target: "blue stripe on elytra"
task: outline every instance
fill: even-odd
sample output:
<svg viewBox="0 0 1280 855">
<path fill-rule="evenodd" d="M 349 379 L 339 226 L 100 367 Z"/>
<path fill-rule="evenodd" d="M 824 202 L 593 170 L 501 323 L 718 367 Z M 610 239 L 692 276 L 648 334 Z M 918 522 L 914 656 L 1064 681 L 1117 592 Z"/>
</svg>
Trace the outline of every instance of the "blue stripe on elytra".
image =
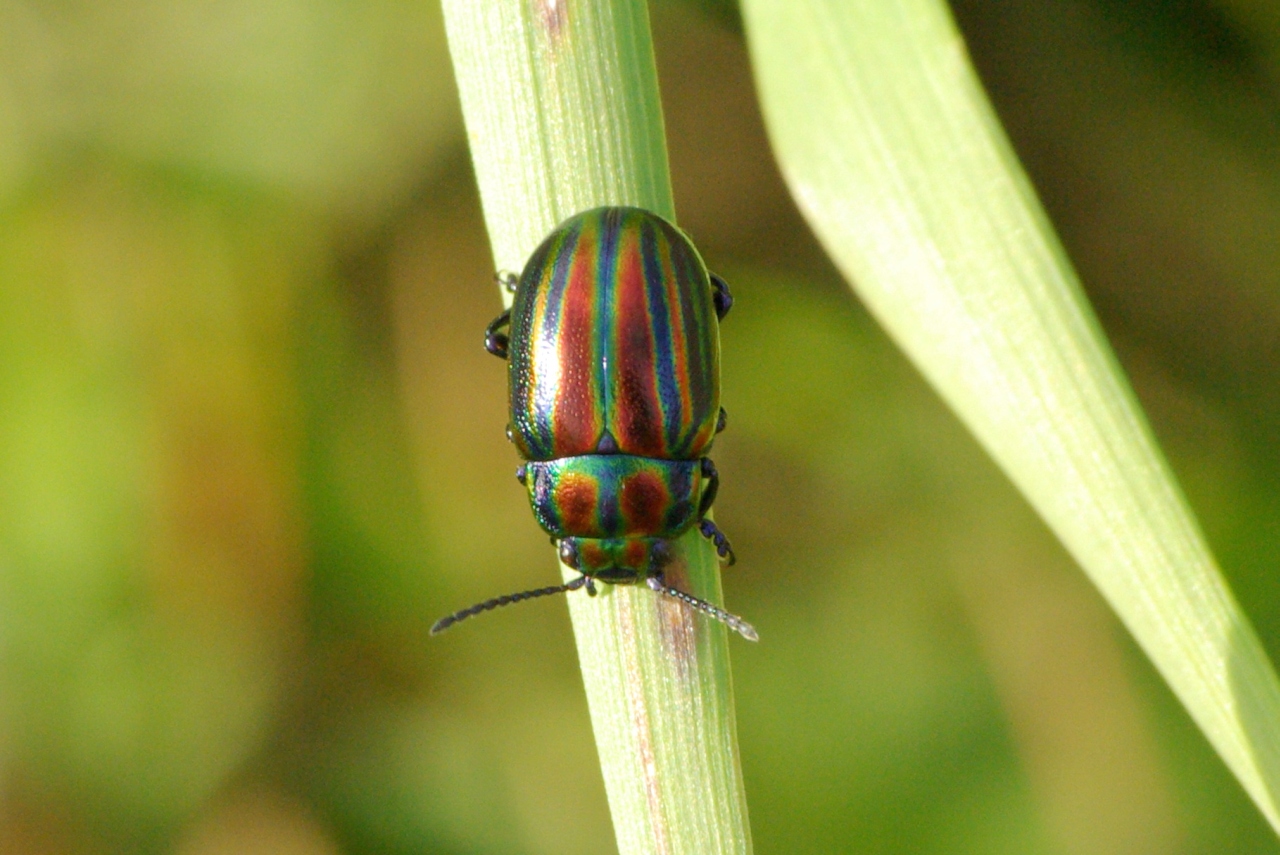
<svg viewBox="0 0 1280 855">
<path fill-rule="evenodd" d="M 679 311 L 678 307 L 669 305 L 664 284 L 666 277 L 657 251 L 662 237 L 666 237 L 655 223 L 647 220 L 642 227 L 640 241 L 642 252 L 646 293 L 653 339 L 653 365 L 655 372 L 660 413 L 654 415 L 661 418 L 665 443 L 668 451 L 679 445 L 683 410 L 677 378 L 671 324 L 673 311 Z"/>
</svg>

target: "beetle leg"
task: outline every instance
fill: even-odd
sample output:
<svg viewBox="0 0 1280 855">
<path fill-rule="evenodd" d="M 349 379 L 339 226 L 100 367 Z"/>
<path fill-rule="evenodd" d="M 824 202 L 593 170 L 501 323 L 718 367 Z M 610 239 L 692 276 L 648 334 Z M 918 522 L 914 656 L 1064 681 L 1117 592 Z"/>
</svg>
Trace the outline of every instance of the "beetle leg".
<svg viewBox="0 0 1280 855">
<path fill-rule="evenodd" d="M 731 566 L 736 563 L 736 557 L 728 539 L 710 519 L 703 518 L 699 524 L 699 530 L 702 535 L 714 543 L 717 553 L 721 559 L 727 559 L 727 564 Z"/>
<path fill-rule="evenodd" d="M 710 274 L 710 279 L 714 290 L 713 299 L 718 319 L 723 320 L 733 306 L 734 299 L 725 280 L 715 274 Z"/>
<path fill-rule="evenodd" d="M 495 275 L 495 279 L 500 286 L 509 293 L 514 294 L 517 288 L 518 281 L 518 277 L 515 273 L 508 271 L 498 271 Z"/>
<path fill-rule="evenodd" d="M 718 492 L 719 482 L 718 472 L 710 458 L 703 457 L 701 461 L 702 476 L 707 482 L 703 490 L 699 508 L 699 529 L 703 536 L 713 541 L 719 556 L 723 559 L 727 559 L 729 565 L 736 563 L 736 557 L 727 538 L 712 521 L 706 518 L 706 514 L 710 510 Z"/>
<path fill-rule="evenodd" d="M 717 434 L 724 431 L 727 425 L 727 413 L 725 409 L 721 407 L 718 414 L 715 432 Z"/>
<path fill-rule="evenodd" d="M 646 578 L 646 584 L 655 592 L 675 599 L 723 623 L 749 640 L 758 642 L 758 635 L 755 629 L 745 620 L 701 599 L 665 584 L 664 574 L 660 573 Z"/>
<path fill-rule="evenodd" d="M 488 352 L 500 358 L 506 359 L 508 355 L 508 347 L 509 341 L 508 336 L 499 330 L 510 326 L 510 311 L 508 308 L 486 327 L 485 342 L 485 347 Z"/>
<path fill-rule="evenodd" d="M 703 490 L 699 505 L 698 518 L 702 519 L 711 508 L 718 493 L 719 481 L 718 473 L 710 458 L 704 457 L 701 461 L 701 474 L 707 483 Z"/>
</svg>

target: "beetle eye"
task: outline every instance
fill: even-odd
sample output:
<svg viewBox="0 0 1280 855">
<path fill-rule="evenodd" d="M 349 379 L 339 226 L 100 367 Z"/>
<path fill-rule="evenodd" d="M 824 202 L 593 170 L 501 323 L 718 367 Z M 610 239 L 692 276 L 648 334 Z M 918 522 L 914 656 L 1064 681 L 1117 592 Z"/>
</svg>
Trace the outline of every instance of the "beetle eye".
<svg viewBox="0 0 1280 855">
<path fill-rule="evenodd" d="M 560 540 L 559 551 L 559 556 L 562 563 L 575 570 L 579 569 L 579 557 L 576 545 L 572 540 L 568 539 Z"/>
</svg>

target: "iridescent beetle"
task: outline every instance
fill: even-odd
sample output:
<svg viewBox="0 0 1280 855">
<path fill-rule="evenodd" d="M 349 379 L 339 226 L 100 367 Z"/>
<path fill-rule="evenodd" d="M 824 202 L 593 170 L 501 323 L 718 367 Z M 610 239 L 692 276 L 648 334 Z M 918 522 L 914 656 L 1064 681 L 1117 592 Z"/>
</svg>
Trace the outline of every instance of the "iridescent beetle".
<svg viewBox="0 0 1280 855">
<path fill-rule="evenodd" d="M 569 583 L 494 598 L 440 619 L 432 628 L 432 635 L 478 613 L 523 600 L 585 588 L 594 597 L 597 583 L 634 584 L 642 580 L 657 593 L 677 599 L 756 641 L 756 631 L 742 619 L 665 583 L 664 569 L 672 559 L 671 541 L 696 525 L 730 564 L 735 560 L 729 542 L 706 515 L 716 497 L 719 475 L 706 453 L 726 422 L 719 402 L 719 323 L 734 302 L 726 282 L 708 273 L 694 246 L 680 230 L 657 215 L 639 208 L 603 207 L 575 215 L 556 228 L 532 254 L 521 275 L 501 278 L 514 295 L 513 306 L 488 325 L 485 348 L 509 361 L 510 425 L 507 433 L 526 462 L 517 469 L 517 478 L 527 487 L 534 516 L 558 545 L 561 561 L 583 574 Z"/>
</svg>

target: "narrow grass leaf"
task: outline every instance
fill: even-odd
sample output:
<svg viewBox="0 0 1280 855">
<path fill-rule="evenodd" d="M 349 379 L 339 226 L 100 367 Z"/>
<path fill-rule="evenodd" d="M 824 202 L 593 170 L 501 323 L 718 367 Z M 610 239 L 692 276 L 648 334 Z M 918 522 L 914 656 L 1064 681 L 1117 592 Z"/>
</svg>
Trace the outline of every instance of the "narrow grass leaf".
<svg viewBox="0 0 1280 855">
<path fill-rule="evenodd" d="M 1280 685 L 1246 617 L 1232 597 L 1082 292 L 1079 283 L 980 87 L 946 6 L 938 0 L 742 0 L 745 22 L 771 139 L 792 192 L 823 243 L 863 300 L 1034 506 L 1102 592 L 1271 824 L 1280 830 Z"/>
<path fill-rule="evenodd" d="M 674 219 L 661 113 L 646 6 L 642 0 L 595 0 L 586 4 L 554 0 L 444 0 L 446 27 L 496 268 L 517 273 L 541 239 L 570 214 L 602 205 L 636 205 Z M 620 852 L 704 855 L 752 851 L 738 757 L 726 629 L 645 587 L 605 585 L 594 600 L 581 590 L 568 594 L 591 715 Z M 694 531 L 679 541 L 671 583 L 704 599 L 720 602 L 718 567 L 714 549 Z M 566 581 L 579 574 L 562 566 Z"/>
</svg>

